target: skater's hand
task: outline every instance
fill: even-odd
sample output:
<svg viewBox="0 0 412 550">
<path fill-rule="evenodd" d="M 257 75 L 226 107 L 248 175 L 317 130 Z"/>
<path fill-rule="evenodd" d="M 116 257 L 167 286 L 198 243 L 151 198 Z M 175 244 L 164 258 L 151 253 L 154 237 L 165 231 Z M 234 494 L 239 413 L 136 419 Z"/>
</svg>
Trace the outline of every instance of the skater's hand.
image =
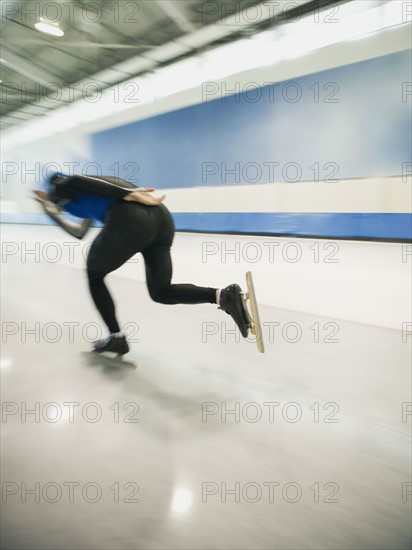
<svg viewBox="0 0 412 550">
<path fill-rule="evenodd" d="M 154 197 L 148 193 L 156 190 L 154 188 L 150 188 L 142 192 L 138 190 L 133 191 L 124 197 L 123 201 L 124 200 L 132 202 L 138 202 L 147 205 L 157 205 L 161 203 L 165 198 L 165 194 L 160 197 Z"/>
<path fill-rule="evenodd" d="M 50 201 L 48 194 L 40 190 L 33 190 L 34 194 L 36 195 L 33 199 L 40 203 L 41 203 L 44 209 L 49 213 L 58 214 L 62 212 L 62 209 Z"/>
<path fill-rule="evenodd" d="M 35 200 L 42 203 L 42 202 L 50 200 L 49 199 L 48 194 L 44 192 L 39 190 L 33 190 L 33 193 L 37 196 L 33 198 L 35 199 Z"/>
</svg>

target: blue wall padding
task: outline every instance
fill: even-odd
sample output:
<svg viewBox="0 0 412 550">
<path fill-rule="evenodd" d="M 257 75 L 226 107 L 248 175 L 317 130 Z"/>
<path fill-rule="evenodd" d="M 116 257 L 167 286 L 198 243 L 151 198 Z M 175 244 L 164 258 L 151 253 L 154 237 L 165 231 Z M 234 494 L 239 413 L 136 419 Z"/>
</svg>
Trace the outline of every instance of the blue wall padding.
<svg viewBox="0 0 412 550">
<path fill-rule="evenodd" d="M 327 178 L 331 170 L 323 167 L 328 163 L 335 163 L 338 168 L 337 179 L 401 175 L 403 164 L 411 161 L 412 135 L 410 124 L 411 97 L 403 96 L 405 83 L 411 80 L 412 51 L 405 51 L 321 72 L 260 88 L 261 98 L 255 102 L 253 93 L 235 95 L 206 102 L 94 134 L 92 138 L 93 160 L 99 163 L 104 174 L 116 173 L 119 166 L 119 175 L 142 185 L 152 185 L 159 188 L 190 187 L 202 185 L 223 186 L 237 184 L 269 183 L 269 178 L 285 182 L 283 170 L 288 163 L 295 162 L 301 167 L 300 181 L 314 179 L 313 163 L 319 163 L 321 179 Z M 257 163 L 261 168 L 261 175 L 242 170 L 249 163 Z M 225 173 L 225 165 L 228 171 L 235 167 L 240 162 L 240 175 Z M 271 174 L 267 163 L 278 163 Z M 217 167 L 217 173 L 212 176 L 212 166 Z M 299 101 L 293 102 L 297 94 L 301 94 Z M 206 174 L 206 162 L 209 170 Z"/>
<path fill-rule="evenodd" d="M 358 214 L 344 214 L 340 213 L 330 214 L 323 213 L 313 214 L 291 213 L 175 213 L 173 216 L 177 231 L 190 231 L 224 233 L 266 234 L 275 235 L 317 236 L 321 238 L 352 238 L 373 239 L 412 240 L 412 214 L 382 214 L 378 213 Z M 49 225 L 54 223 L 46 214 L 2 214 L 1 223 L 13 223 Z M 95 227 L 102 226 L 96 222 Z"/>
</svg>

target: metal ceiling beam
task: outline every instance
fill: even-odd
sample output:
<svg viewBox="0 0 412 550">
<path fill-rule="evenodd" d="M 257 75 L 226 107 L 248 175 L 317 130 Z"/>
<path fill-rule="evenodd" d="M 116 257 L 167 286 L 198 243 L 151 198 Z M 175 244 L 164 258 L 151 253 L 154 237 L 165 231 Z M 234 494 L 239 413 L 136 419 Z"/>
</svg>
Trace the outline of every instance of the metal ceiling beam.
<svg viewBox="0 0 412 550">
<path fill-rule="evenodd" d="M 256 33 L 268 26 L 282 23 L 282 7 L 279 2 L 272 0 L 262 0 L 261 4 L 266 7 L 271 4 L 272 10 L 265 9 L 258 24 L 252 25 L 247 17 L 239 17 L 239 14 L 227 17 L 224 23 L 219 21 L 199 28 L 193 27 L 178 9 L 179 15 L 179 22 L 184 18 L 193 29 L 179 38 L 145 52 L 145 57 L 139 56 L 134 56 L 111 67 L 111 69 L 125 75 L 136 76 L 148 70 L 152 70 L 161 64 L 170 62 L 186 53 L 195 52 L 199 49 L 215 44 L 226 38 L 241 38 L 245 30 L 252 28 Z M 39 73 L 42 73 L 44 83 L 56 81 L 56 79 L 31 66 L 27 61 L 14 56 L 17 61 L 16 65 L 8 64 L 14 70 L 18 70 L 24 74 L 32 74 L 31 78 L 39 82 Z M 333 3 L 342 3 L 349 0 L 301 0 L 300 5 L 304 5 L 308 10 L 314 9 L 315 3 L 320 2 L 322 6 Z M 167 0 L 156 0 L 165 12 L 174 3 Z M 66 102 L 67 90 L 63 88 L 63 95 L 62 100 Z M 60 107 L 62 103 L 53 103 L 52 109 Z M 7 53 L 7 61 L 11 63 L 11 56 Z M 90 77 L 99 80 L 97 75 L 90 75 Z M 76 89 L 75 98 L 80 93 Z M 39 101 L 38 106 L 42 106 L 43 101 Z M 12 112 L 18 114 L 20 110 L 18 109 Z M 110 77 L 109 82 L 114 82 Z"/>
<path fill-rule="evenodd" d="M 45 84 L 56 81 L 56 77 L 37 67 L 31 62 L 9 51 L 2 46 L 0 63 L 18 73 L 34 81 L 44 85 Z"/>
<path fill-rule="evenodd" d="M 176 5 L 176 3 L 169 0 L 155 0 L 157 4 L 166 15 L 175 22 L 180 29 L 185 32 L 192 32 L 196 28 L 187 17 L 183 11 Z"/>
<path fill-rule="evenodd" d="M 130 44 L 108 43 L 102 43 L 87 41 L 66 41 L 62 43 L 65 48 L 69 47 L 84 48 L 93 48 L 100 49 L 98 48 L 115 49 L 134 49 L 134 50 L 151 48 L 154 46 L 151 44 Z M 19 39 L 15 40 L 8 40 L 7 43 L 10 44 L 39 44 L 44 46 L 44 41 L 39 39 Z"/>
</svg>

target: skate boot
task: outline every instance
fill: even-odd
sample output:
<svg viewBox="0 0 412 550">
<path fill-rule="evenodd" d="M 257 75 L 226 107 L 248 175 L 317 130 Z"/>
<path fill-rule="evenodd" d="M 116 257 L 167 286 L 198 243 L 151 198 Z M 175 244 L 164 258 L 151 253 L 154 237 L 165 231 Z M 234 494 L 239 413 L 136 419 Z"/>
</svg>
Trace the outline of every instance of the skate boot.
<svg viewBox="0 0 412 550">
<path fill-rule="evenodd" d="M 93 344 L 93 351 L 97 353 L 110 352 L 115 353 L 118 355 L 126 355 L 129 351 L 129 347 L 126 338 L 123 336 L 117 336 L 111 335 L 104 339 L 98 341 Z"/>
<path fill-rule="evenodd" d="M 248 337 L 248 333 L 251 323 L 249 316 L 244 304 L 243 295 L 242 291 L 239 285 L 235 284 L 232 284 L 221 290 L 219 302 L 219 309 L 221 309 L 231 316 L 234 320 L 244 338 Z"/>
</svg>

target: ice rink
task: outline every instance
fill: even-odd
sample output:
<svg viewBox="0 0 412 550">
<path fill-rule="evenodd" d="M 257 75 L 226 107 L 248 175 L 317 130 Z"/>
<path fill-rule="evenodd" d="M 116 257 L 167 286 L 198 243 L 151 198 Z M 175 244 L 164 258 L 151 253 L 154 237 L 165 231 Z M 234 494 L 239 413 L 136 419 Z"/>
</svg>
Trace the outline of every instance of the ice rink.
<svg viewBox="0 0 412 550">
<path fill-rule="evenodd" d="M 301 549 L 305 548 L 408 549 L 411 542 L 411 406 L 410 345 L 405 331 L 260 306 L 267 353 L 259 354 L 254 343 L 241 340 L 231 319 L 212 305 L 166 307 L 150 301 L 144 282 L 114 273 L 108 278 L 123 322 L 128 324 L 136 368 L 115 366 L 100 358 L 83 354 L 102 325 L 89 297 L 84 270 L 74 265 L 36 261 L 37 257 L 14 252 L 3 258 L 2 448 L 3 548 L 70 548 Z M 28 226 L 3 226 L 3 240 L 17 243 Z M 53 242 L 57 229 L 30 228 L 30 239 L 37 239 L 47 231 Z M 188 236 L 177 235 L 174 256 L 179 258 Z M 223 264 L 217 274 L 205 265 L 205 277 L 225 277 Z M 265 293 L 260 277 L 255 275 L 256 295 Z M 185 281 L 192 281 L 190 269 L 185 265 Z M 296 279 L 304 275 L 294 266 Z M 270 290 L 280 294 L 282 287 Z"/>
<path fill-rule="evenodd" d="M 412 546 L 412 99 L 411 0 L 53 0 L 1 0 L 0 116 L 1 372 L 1 550 L 410 550 Z M 101 277 L 137 249 L 148 257 L 150 294 L 165 303 L 213 301 L 214 291 L 236 283 L 246 291 L 246 272 L 253 274 L 266 353 L 259 353 L 253 337 L 243 339 L 231 316 L 214 304 L 164 305 L 150 300 L 142 256 L 138 254 L 104 279 L 116 305 L 116 320 Z M 94 342 L 126 347 L 125 336 L 131 351 L 118 361 L 92 352 Z M 209 289 L 170 288 L 169 249 L 175 225 L 172 284 L 188 283 Z M 104 234 L 92 251 L 103 256 L 90 264 L 91 292 L 85 267 L 91 244 L 104 226 Z M 227 293 L 220 293 L 222 307 L 228 309 Z"/>
</svg>

